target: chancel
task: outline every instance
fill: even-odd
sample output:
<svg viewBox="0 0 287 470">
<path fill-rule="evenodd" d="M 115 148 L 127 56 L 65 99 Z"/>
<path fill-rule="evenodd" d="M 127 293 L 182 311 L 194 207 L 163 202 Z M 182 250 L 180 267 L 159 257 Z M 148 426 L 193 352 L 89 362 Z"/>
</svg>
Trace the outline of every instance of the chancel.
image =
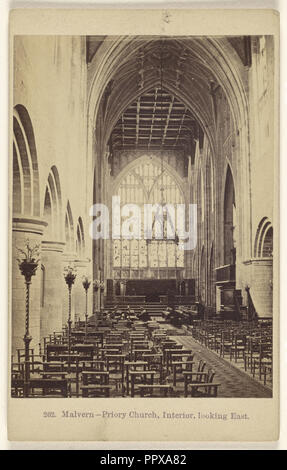
<svg viewBox="0 0 287 470">
<path fill-rule="evenodd" d="M 65 397 L 187 397 L 272 397 L 273 249 L 274 206 L 274 42 L 272 36 L 161 37 L 139 36 L 18 36 L 14 38 L 13 75 L 13 142 L 11 146 L 12 189 L 11 350 L 11 393 L 14 398 Z M 115 419 L 135 419 L 137 411 L 129 417 L 107 407 L 106 414 L 115 413 Z M 246 419 L 234 412 L 232 419 Z"/>
</svg>

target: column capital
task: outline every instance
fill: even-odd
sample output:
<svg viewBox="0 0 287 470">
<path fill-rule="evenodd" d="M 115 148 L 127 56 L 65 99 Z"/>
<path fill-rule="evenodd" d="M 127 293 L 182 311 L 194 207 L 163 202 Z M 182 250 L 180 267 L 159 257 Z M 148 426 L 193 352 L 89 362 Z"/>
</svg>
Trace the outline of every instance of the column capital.
<svg viewBox="0 0 287 470">
<path fill-rule="evenodd" d="M 30 216 L 16 215 L 14 215 L 12 221 L 12 228 L 13 232 L 20 232 L 31 233 L 41 235 L 43 235 L 44 230 L 47 225 L 48 225 L 46 221 L 45 221 L 39 217 Z"/>
<path fill-rule="evenodd" d="M 75 263 L 77 260 L 77 253 L 75 252 L 64 252 L 63 255 L 63 262 L 66 263 Z"/>
<path fill-rule="evenodd" d="M 41 245 L 42 251 L 45 252 L 56 252 L 63 253 L 66 243 L 64 242 L 56 241 L 42 240 Z"/>
<path fill-rule="evenodd" d="M 86 268 L 89 264 L 91 260 L 88 258 L 83 258 L 79 259 L 76 259 L 75 262 L 75 266 L 80 267 L 84 267 Z"/>
</svg>

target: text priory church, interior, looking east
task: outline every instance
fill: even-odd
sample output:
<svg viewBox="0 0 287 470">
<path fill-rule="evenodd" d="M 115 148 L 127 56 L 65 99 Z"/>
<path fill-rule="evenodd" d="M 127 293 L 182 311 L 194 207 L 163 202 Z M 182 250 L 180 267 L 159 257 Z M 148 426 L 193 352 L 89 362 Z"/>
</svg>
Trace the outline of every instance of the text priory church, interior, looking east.
<svg viewBox="0 0 287 470">
<path fill-rule="evenodd" d="M 129 36 L 15 36 L 13 64 L 13 149 L 11 141 L 11 215 L 12 221 L 11 284 L 11 393 L 13 397 L 268 397 L 272 397 L 273 239 L 274 209 L 274 41 L 272 36 L 169 37 Z M 145 228 L 147 208 L 158 207 L 151 213 L 150 237 L 146 236 Z M 185 234 L 178 228 L 179 213 L 185 220 Z M 130 236 L 124 236 L 122 228 L 129 220 Z"/>
</svg>

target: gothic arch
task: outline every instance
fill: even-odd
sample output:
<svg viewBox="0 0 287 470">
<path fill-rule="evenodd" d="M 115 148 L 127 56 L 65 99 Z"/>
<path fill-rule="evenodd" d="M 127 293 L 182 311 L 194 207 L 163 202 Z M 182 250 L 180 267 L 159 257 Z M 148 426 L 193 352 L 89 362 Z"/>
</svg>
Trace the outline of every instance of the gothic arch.
<svg viewBox="0 0 287 470">
<path fill-rule="evenodd" d="M 31 120 L 27 110 L 23 105 L 18 104 L 14 107 L 13 118 L 13 213 L 17 214 L 35 216 L 40 216 L 40 204 L 39 181 L 37 154 L 33 128 Z"/>
<path fill-rule="evenodd" d="M 216 279 L 215 274 L 215 264 L 214 247 L 214 243 L 212 243 L 210 251 L 209 263 L 208 276 L 208 303 L 212 308 L 215 304 L 215 283 Z"/>
<path fill-rule="evenodd" d="M 205 203 L 204 190 L 204 185 L 203 170 L 201 164 L 198 169 L 197 178 L 196 189 L 197 195 L 196 199 L 197 203 L 197 212 L 198 234 L 198 243 L 201 243 L 203 238 L 204 224 L 204 219 L 205 215 L 204 208 Z"/>
<path fill-rule="evenodd" d="M 234 234 L 235 222 L 234 218 L 235 202 L 235 191 L 234 182 L 230 166 L 228 164 L 226 173 L 224 191 L 223 218 L 224 216 L 224 264 L 235 264 L 235 253 Z"/>
<path fill-rule="evenodd" d="M 46 190 L 45 188 L 44 206 L 43 215 L 47 222 L 48 222 L 48 226 L 45 230 L 45 238 L 49 240 L 60 240 L 62 236 L 62 201 L 61 188 L 59 176 L 56 166 L 52 166 L 47 179 Z"/>
<path fill-rule="evenodd" d="M 206 302 L 206 259 L 204 245 L 203 245 L 201 250 L 200 263 L 200 292 L 199 290 L 200 298 L 201 302 L 205 304 Z"/>
<path fill-rule="evenodd" d="M 214 213 L 215 205 L 215 197 L 214 170 L 213 159 L 210 152 L 208 152 L 206 162 L 206 185 L 207 207 L 207 213 L 210 215 Z"/>
<path fill-rule="evenodd" d="M 121 182 L 129 173 L 142 164 L 150 160 L 149 156 L 144 155 L 135 159 L 126 166 L 117 176 L 114 181 L 113 186 L 113 194 L 116 194 L 118 189 Z M 183 190 L 183 182 L 181 178 L 175 170 L 169 164 L 162 160 L 158 156 L 154 155 L 152 157 L 154 164 L 160 167 L 162 166 L 164 170 L 172 179 L 174 179 L 180 191 L 183 201 L 186 201 L 186 196 Z"/>
<path fill-rule="evenodd" d="M 255 239 L 254 250 L 254 256 L 258 258 L 267 257 L 273 257 L 273 227 L 271 221 L 267 217 L 263 217 L 260 222 L 258 226 Z"/>
<path fill-rule="evenodd" d="M 70 203 L 68 200 L 67 204 L 65 218 L 65 231 L 66 247 L 66 251 L 69 252 L 73 252 L 74 250 L 74 226 L 72 213 Z"/>
<path fill-rule="evenodd" d="M 79 216 L 77 224 L 76 243 L 76 250 L 79 257 L 81 257 L 84 255 L 85 249 L 85 240 L 83 222 L 81 216 L 80 218 Z"/>
<path fill-rule="evenodd" d="M 102 42 L 90 63 L 90 85 L 88 93 L 89 151 L 88 158 L 98 170 L 101 165 L 101 159 L 95 157 L 103 154 L 113 129 L 119 117 L 130 104 L 153 87 L 161 87 L 180 101 L 189 109 L 200 125 L 207 139 L 210 149 L 211 155 L 216 155 L 217 149 L 217 137 L 210 97 L 210 89 L 205 86 L 202 77 L 208 78 L 208 83 L 218 85 L 223 91 L 230 109 L 238 145 L 235 153 L 241 157 L 240 170 L 236 174 L 238 184 L 246 189 L 246 194 L 250 195 L 250 152 L 248 140 L 249 127 L 248 98 L 245 87 L 246 69 L 234 48 L 227 38 L 219 37 L 204 37 L 170 38 L 171 49 L 175 52 L 174 58 L 178 58 L 181 52 L 189 54 L 189 61 L 184 76 L 184 80 L 179 87 L 174 79 L 175 73 L 166 66 L 162 83 L 157 68 L 153 67 L 153 72 L 146 74 L 145 78 L 139 87 L 139 72 L 136 66 L 139 52 L 146 47 L 153 48 L 155 43 L 162 38 L 138 36 L 129 38 L 122 36 L 115 38 L 108 38 Z M 251 212 L 249 196 L 238 200 L 238 210 L 245 213 L 245 218 L 243 230 L 250 242 L 246 247 L 246 252 L 251 252 L 250 222 Z M 98 132 L 98 128 L 102 128 L 102 132 Z"/>
<path fill-rule="evenodd" d="M 247 103 L 247 98 L 241 75 L 244 73 L 244 68 L 236 52 L 226 38 L 204 38 L 195 37 L 191 38 L 174 39 L 173 46 L 177 46 L 193 55 L 197 66 L 213 72 L 215 79 L 223 89 L 227 97 L 236 126 L 239 130 L 246 122 L 248 126 Z M 128 38 L 123 36 L 113 39 L 109 38 L 103 41 L 91 62 L 90 67 L 91 76 L 90 87 L 88 94 L 88 113 L 90 117 L 92 126 L 94 129 L 101 101 L 104 95 L 107 83 L 112 83 L 114 76 L 120 71 L 128 77 L 133 71 L 131 62 L 143 46 L 152 47 L 154 39 L 141 36 Z M 165 79 L 164 87 L 174 94 L 192 110 L 196 111 L 196 116 L 208 136 L 212 149 L 214 149 L 214 138 L 209 131 L 210 124 L 208 114 L 204 114 L 205 107 L 198 103 L 201 93 L 201 81 L 198 77 L 198 70 L 193 70 L 194 75 L 198 78 L 193 83 L 194 94 L 192 100 L 190 90 L 184 89 L 179 90 L 171 81 L 169 76 Z M 136 99 L 140 94 L 156 84 L 159 79 L 155 77 L 150 82 L 135 90 L 127 85 L 128 95 L 123 94 L 121 101 L 115 106 L 114 100 L 110 100 L 110 104 L 118 115 L 122 112 L 124 107 L 130 102 Z M 111 121 L 105 108 L 105 116 L 107 124 L 107 134 L 103 134 L 106 141 L 111 130 L 117 119 L 116 115 Z M 123 69 L 126 65 L 127 70 Z"/>
<path fill-rule="evenodd" d="M 162 82 L 158 79 L 147 82 L 143 88 L 139 90 L 135 90 L 135 92 L 131 97 L 129 87 L 127 87 L 127 93 L 121 92 L 121 101 L 118 107 L 114 106 L 113 112 L 112 116 L 108 119 L 106 121 L 105 133 L 103 135 L 104 141 L 107 142 L 113 128 L 121 115 L 130 105 L 144 94 L 149 92 L 156 87 L 160 87 Z M 209 120 L 208 116 L 196 102 L 191 102 L 189 91 L 179 90 L 171 82 L 166 82 L 162 90 L 167 92 L 176 98 L 186 106 L 196 117 L 202 128 L 206 134 L 210 144 L 213 149 L 215 148 L 215 140 L 210 128 L 206 124 Z M 99 114 L 97 118 L 101 119 Z M 122 98 L 126 97 L 126 101 Z"/>
</svg>

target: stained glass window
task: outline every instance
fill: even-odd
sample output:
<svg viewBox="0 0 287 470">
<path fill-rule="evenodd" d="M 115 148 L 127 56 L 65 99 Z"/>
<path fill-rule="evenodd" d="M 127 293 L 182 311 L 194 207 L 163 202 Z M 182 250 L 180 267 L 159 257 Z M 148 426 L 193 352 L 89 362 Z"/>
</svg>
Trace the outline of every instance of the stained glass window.
<svg viewBox="0 0 287 470">
<path fill-rule="evenodd" d="M 136 204 L 140 205 L 142 210 L 141 239 L 137 240 L 133 239 L 129 240 L 123 239 L 113 241 L 113 262 L 114 268 L 124 267 L 125 268 L 129 267 L 133 269 L 164 268 L 175 267 L 184 268 L 184 251 L 181 243 L 177 244 L 172 240 L 155 239 L 149 240 L 144 239 L 144 226 L 143 222 L 144 218 L 144 204 L 160 204 L 163 206 L 166 204 L 183 204 L 184 200 L 180 189 L 177 182 L 168 171 L 164 168 L 162 164 L 154 159 L 147 157 L 145 161 L 141 163 L 130 171 L 121 181 L 118 187 L 117 195 L 120 196 L 121 207 L 126 204 Z M 163 238 L 167 236 L 167 228 L 168 224 L 172 224 L 171 220 L 164 212 Z M 176 227 L 169 226 L 173 229 Z"/>
</svg>

